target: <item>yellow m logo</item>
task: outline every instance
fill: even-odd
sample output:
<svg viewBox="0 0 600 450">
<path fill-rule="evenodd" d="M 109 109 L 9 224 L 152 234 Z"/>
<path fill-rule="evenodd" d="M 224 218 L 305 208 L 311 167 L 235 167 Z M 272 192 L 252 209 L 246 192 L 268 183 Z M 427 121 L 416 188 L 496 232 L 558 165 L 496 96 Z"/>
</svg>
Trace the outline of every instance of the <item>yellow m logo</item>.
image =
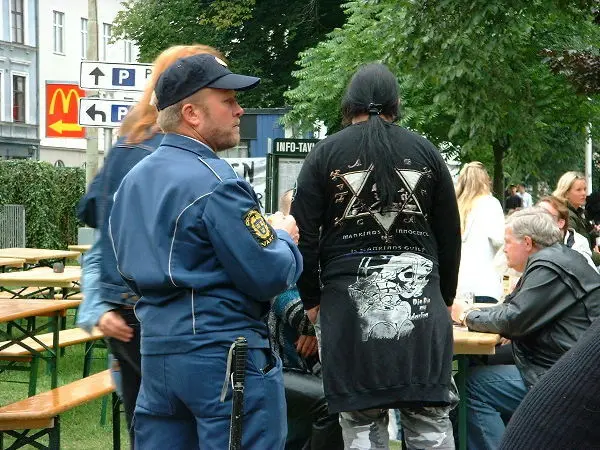
<svg viewBox="0 0 600 450">
<path fill-rule="evenodd" d="M 78 105 L 80 96 L 76 89 L 69 89 L 68 93 L 66 96 L 63 89 L 59 87 L 54 93 L 51 99 L 48 112 L 50 115 L 54 114 L 55 109 L 55 105 L 56 99 L 59 94 L 62 98 L 62 108 L 63 114 L 66 114 L 69 110 L 70 101 L 72 96 L 76 96 L 75 105 Z"/>
</svg>

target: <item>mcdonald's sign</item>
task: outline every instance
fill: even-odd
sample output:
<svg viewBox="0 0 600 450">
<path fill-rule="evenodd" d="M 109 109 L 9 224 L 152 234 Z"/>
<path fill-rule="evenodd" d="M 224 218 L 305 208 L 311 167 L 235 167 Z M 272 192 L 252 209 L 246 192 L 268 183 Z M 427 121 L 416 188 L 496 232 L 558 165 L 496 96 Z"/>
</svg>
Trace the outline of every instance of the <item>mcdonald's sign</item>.
<svg viewBox="0 0 600 450">
<path fill-rule="evenodd" d="M 60 84 L 46 83 L 46 137 L 81 138 L 85 138 L 85 129 L 78 124 L 79 108 L 79 99 L 85 96 L 85 91 L 79 88 L 76 83 L 71 84 L 63 83 Z"/>
</svg>

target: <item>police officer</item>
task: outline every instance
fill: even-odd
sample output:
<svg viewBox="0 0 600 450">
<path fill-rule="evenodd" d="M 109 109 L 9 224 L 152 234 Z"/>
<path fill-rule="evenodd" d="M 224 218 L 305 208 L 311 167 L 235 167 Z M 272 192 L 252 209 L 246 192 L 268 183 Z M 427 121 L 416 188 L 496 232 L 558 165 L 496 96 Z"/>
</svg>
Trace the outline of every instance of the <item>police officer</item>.
<svg viewBox="0 0 600 450">
<path fill-rule="evenodd" d="M 135 442 L 138 449 L 227 449 L 231 408 L 231 394 L 222 403 L 219 398 L 227 369 L 227 350 L 237 336 L 245 336 L 249 346 L 244 404 L 243 449 L 283 449 L 286 434 L 285 401 L 280 359 L 271 356 L 267 329 L 262 319 L 269 308 L 269 300 L 297 281 L 302 269 L 302 260 L 297 248 L 298 232 L 294 218 L 277 212 L 268 223 L 259 210 L 257 198 L 251 185 L 238 177 L 229 164 L 217 156 L 216 152 L 238 145 L 240 139 L 239 124 L 243 110 L 236 101 L 236 91 L 253 88 L 260 82 L 258 78 L 233 74 L 219 57 L 204 54 L 179 59 L 162 74 L 155 87 L 156 105 L 159 111 L 157 123 L 166 134 L 159 148 L 134 167 L 124 179 L 116 194 L 109 227 L 120 273 L 140 298 L 134 309 L 141 323 L 142 383 L 135 410 Z"/>
</svg>

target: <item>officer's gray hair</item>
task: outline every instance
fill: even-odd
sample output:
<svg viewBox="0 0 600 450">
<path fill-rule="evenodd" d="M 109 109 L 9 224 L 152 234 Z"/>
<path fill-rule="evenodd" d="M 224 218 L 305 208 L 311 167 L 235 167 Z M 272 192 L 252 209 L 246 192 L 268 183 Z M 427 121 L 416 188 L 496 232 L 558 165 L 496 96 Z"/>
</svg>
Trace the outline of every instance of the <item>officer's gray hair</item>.
<svg viewBox="0 0 600 450">
<path fill-rule="evenodd" d="M 157 123 L 163 132 L 175 132 L 181 122 L 182 116 L 181 112 L 183 105 L 187 99 L 185 99 L 175 104 L 170 106 L 158 112 Z"/>
<path fill-rule="evenodd" d="M 529 236 L 537 247 L 543 248 L 548 247 L 563 240 L 563 235 L 552 215 L 542 208 L 538 207 L 532 207 L 517 211 L 508 217 L 506 221 L 506 227 L 511 229 L 513 235 L 516 239 L 521 240 L 526 236 Z"/>
</svg>

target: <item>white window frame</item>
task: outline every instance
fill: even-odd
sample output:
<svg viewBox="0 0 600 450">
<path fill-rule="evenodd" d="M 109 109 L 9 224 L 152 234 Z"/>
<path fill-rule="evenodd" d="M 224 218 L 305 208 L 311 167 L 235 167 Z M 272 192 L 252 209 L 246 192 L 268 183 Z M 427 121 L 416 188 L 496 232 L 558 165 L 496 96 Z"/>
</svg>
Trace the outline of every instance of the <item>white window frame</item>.
<svg viewBox="0 0 600 450">
<path fill-rule="evenodd" d="M 5 121 L 5 83 L 6 73 L 4 69 L 0 69 L 0 121 Z"/>
<path fill-rule="evenodd" d="M 53 10 L 53 54 L 65 55 L 65 49 L 66 45 L 65 38 L 65 13 L 57 10 Z M 57 42 L 58 33 L 60 33 L 62 48 L 58 49 L 57 46 L 58 40 Z M 59 17 L 63 19 L 59 25 L 57 19 Z"/>
<path fill-rule="evenodd" d="M 81 48 L 80 53 L 80 57 L 83 61 L 88 59 L 87 51 L 89 35 L 88 30 L 89 23 L 87 18 L 81 16 L 80 21 L 80 42 Z M 84 20 L 85 22 L 85 30 L 84 27 Z"/>
<path fill-rule="evenodd" d="M 102 27 L 102 56 L 101 60 L 103 61 L 107 61 L 108 60 L 109 48 L 109 44 L 108 42 L 112 36 L 112 23 L 107 23 L 103 22 Z M 108 27 L 110 34 L 107 36 L 106 32 L 107 28 Z"/>
<path fill-rule="evenodd" d="M 27 23 L 28 11 L 27 0 L 23 0 L 23 43 L 16 43 L 22 45 L 28 45 L 29 40 L 28 39 L 28 30 Z M 12 39 L 13 28 L 12 21 L 12 7 L 11 0 L 8 0 L 9 12 L 8 18 L 9 38 L 9 42 L 13 42 Z"/>
<path fill-rule="evenodd" d="M 127 39 L 123 41 L 124 43 L 124 62 L 129 63 L 135 62 L 133 60 L 133 41 Z"/>
<path fill-rule="evenodd" d="M 31 113 L 29 105 L 30 94 L 29 83 L 29 75 L 27 72 L 15 71 L 11 71 L 10 82 L 10 114 L 11 122 L 16 123 L 31 124 Z M 25 78 L 25 122 L 15 122 L 13 116 L 13 110 L 14 88 L 14 76 L 21 76 Z"/>
</svg>

